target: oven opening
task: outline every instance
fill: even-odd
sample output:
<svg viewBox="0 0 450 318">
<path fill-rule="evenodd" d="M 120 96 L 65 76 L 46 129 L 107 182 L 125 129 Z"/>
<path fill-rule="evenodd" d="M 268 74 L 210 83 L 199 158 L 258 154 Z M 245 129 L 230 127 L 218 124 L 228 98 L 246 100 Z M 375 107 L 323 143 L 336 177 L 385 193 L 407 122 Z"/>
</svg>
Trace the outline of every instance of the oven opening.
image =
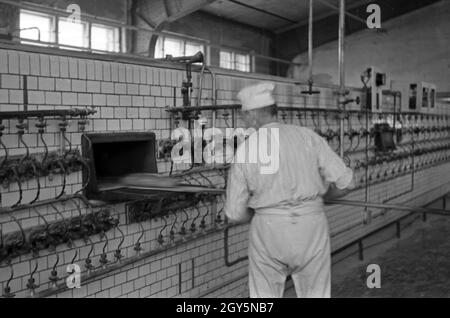
<svg viewBox="0 0 450 318">
<path fill-rule="evenodd" d="M 83 171 L 83 184 L 88 183 L 85 190 L 86 196 L 90 199 L 99 199 L 109 201 L 116 199 L 113 195 L 108 195 L 112 198 L 107 198 L 107 189 L 113 189 L 115 185 L 114 180 L 122 176 L 134 173 L 157 173 L 156 154 L 156 147 L 155 134 L 152 132 L 125 132 L 121 133 L 93 133 L 82 139 L 83 154 L 88 159 L 90 171 Z"/>
<path fill-rule="evenodd" d="M 133 173 L 146 172 L 157 173 L 156 168 L 152 161 L 154 156 L 153 148 L 149 141 L 133 141 L 129 142 L 108 142 L 95 144 L 93 147 L 95 167 L 97 178 L 99 181 L 106 178 L 121 176 L 126 174 Z"/>
<path fill-rule="evenodd" d="M 176 193 L 190 193 L 207 192 L 213 194 L 223 194 L 223 189 L 195 184 L 185 183 L 181 178 L 158 175 L 156 159 L 156 143 L 155 134 L 151 132 L 122 132 L 120 133 L 95 133 L 87 134 L 86 138 L 82 138 L 82 150 L 90 169 L 83 169 L 83 177 L 84 193 L 89 200 L 99 200 L 107 202 L 120 202 L 159 198 L 163 195 L 179 195 Z"/>
</svg>

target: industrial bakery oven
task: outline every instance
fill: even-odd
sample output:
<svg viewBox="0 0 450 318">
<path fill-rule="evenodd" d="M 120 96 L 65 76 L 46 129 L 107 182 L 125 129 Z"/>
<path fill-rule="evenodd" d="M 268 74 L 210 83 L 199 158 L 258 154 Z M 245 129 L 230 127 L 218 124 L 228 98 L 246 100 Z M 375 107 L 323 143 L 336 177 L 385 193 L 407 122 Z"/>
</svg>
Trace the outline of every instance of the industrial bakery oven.
<svg viewBox="0 0 450 318">
<path fill-rule="evenodd" d="M 120 132 L 116 133 L 94 133 L 86 134 L 82 139 L 82 145 L 83 155 L 87 160 L 90 169 L 83 172 L 83 181 L 87 198 L 109 202 L 120 202 L 150 198 L 178 193 L 191 193 L 206 192 L 219 194 L 224 190 L 199 186 L 194 186 L 180 183 L 175 186 L 167 186 L 167 180 L 161 177 L 159 185 L 156 157 L 156 141 L 154 132 Z M 135 184 L 124 184 L 118 181 L 131 174 L 139 182 Z M 144 180 L 150 173 L 155 175 L 151 185 L 145 185 L 139 180 L 141 175 Z"/>
<path fill-rule="evenodd" d="M 119 132 L 117 133 L 93 133 L 85 135 L 82 139 L 82 145 L 83 155 L 88 161 L 90 171 L 83 172 L 83 184 L 87 184 L 85 191 L 86 196 L 90 199 L 99 199 L 105 201 L 122 201 L 130 199 L 131 194 L 127 194 L 114 183 L 114 179 L 126 174 L 135 173 L 158 173 L 157 168 L 155 150 L 156 139 L 154 132 Z"/>
</svg>

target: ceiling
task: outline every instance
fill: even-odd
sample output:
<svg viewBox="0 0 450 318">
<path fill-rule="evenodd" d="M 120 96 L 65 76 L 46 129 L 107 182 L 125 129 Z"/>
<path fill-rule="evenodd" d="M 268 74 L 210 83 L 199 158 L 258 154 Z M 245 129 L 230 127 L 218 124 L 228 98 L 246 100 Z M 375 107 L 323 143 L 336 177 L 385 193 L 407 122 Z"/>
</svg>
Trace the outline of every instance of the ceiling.
<svg viewBox="0 0 450 318">
<path fill-rule="evenodd" d="M 281 32 L 308 22 L 309 0 L 217 0 L 206 6 L 201 10 L 209 13 L 252 26 L 269 30 L 275 32 Z M 321 19 L 331 15 L 336 14 L 336 10 L 325 3 L 328 3 L 336 7 L 339 5 L 339 0 L 314 0 L 314 20 Z M 371 0 L 346 0 L 346 4 L 347 10 L 360 6 L 364 4 L 374 2 Z"/>
</svg>

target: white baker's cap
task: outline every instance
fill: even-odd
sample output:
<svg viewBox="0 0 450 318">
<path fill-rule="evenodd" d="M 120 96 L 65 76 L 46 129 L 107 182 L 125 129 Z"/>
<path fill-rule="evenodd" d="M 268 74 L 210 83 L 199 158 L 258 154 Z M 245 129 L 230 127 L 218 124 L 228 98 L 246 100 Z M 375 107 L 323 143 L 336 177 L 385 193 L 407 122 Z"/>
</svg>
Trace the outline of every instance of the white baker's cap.
<svg viewBox="0 0 450 318">
<path fill-rule="evenodd" d="M 242 107 L 242 111 L 246 111 L 260 108 L 276 104 L 272 93 L 275 87 L 275 84 L 271 82 L 262 82 L 255 85 L 249 86 L 244 88 L 238 93 L 237 98 L 241 101 Z"/>
</svg>

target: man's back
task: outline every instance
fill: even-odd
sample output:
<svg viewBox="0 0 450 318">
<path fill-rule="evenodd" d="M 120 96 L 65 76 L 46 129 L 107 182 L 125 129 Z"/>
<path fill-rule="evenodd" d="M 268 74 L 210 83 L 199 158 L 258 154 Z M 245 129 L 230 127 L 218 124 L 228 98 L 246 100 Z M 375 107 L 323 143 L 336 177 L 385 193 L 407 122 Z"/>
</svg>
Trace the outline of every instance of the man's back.
<svg viewBox="0 0 450 318">
<path fill-rule="evenodd" d="M 329 182 L 340 181 L 347 184 L 352 176 L 351 170 L 345 167 L 342 161 L 328 145 L 324 139 L 308 128 L 298 126 L 281 124 L 275 122 L 261 127 L 256 134 L 260 138 L 264 138 L 264 134 L 261 134 L 262 129 L 267 129 L 269 135 L 272 135 L 271 142 L 276 142 L 278 147 L 267 147 L 278 150 L 278 155 L 279 164 L 277 169 L 269 173 L 261 173 L 261 169 L 268 165 L 259 156 L 256 164 L 248 163 L 235 163 L 230 173 L 230 178 L 246 184 L 249 195 L 248 206 L 252 208 L 257 212 L 269 208 L 273 208 L 285 210 L 297 209 L 298 207 L 307 205 L 312 202 L 321 204 L 321 197 L 326 193 Z M 228 195 L 240 196 L 244 194 L 229 190 Z M 238 148 L 238 154 L 243 151 L 243 144 Z M 271 159 L 277 154 L 270 154 Z M 258 151 L 253 147 L 252 152 Z M 308 209 L 304 208 L 306 214 Z"/>
</svg>

